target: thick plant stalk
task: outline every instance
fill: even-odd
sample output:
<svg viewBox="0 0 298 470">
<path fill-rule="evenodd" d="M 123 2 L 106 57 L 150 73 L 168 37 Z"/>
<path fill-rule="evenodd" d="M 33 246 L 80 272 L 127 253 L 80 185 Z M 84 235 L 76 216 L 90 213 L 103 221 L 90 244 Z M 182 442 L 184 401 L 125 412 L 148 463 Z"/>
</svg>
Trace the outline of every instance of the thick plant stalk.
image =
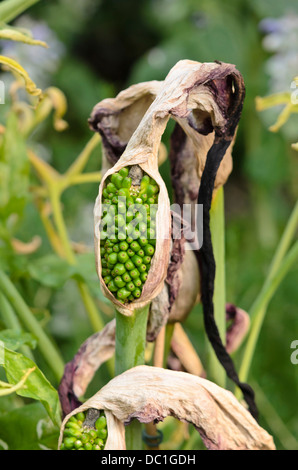
<svg viewBox="0 0 298 470">
<path fill-rule="evenodd" d="M 145 360 L 144 358 L 146 342 L 146 333 L 149 305 L 146 306 L 136 311 L 130 316 L 125 316 L 116 311 L 116 333 L 115 368 L 116 376 L 138 365 L 143 365 Z M 126 448 L 132 450 L 142 450 L 142 425 L 135 419 L 126 429 Z"/>
</svg>

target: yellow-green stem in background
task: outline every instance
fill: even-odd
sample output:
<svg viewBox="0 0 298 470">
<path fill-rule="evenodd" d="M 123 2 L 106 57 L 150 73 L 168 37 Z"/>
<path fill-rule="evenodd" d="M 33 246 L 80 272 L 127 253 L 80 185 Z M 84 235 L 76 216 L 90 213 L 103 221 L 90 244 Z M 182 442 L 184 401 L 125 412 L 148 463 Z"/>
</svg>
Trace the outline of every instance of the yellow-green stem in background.
<svg viewBox="0 0 298 470">
<path fill-rule="evenodd" d="M 226 340 L 226 312 L 225 308 L 226 298 L 225 271 L 225 228 L 224 205 L 224 192 L 223 187 L 218 189 L 213 198 L 210 213 L 210 226 L 213 249 L 216 266 L 216 270 L 214 288 L 214 316 L 216 324 L 218 328 L 221 339 L 224 345 Z M 224 369 L 218 360 L 212 348 L 208 344 L 208 377 L 222 387 L 225 388 L 226 384 L 226 374 Z"/>
</svg>

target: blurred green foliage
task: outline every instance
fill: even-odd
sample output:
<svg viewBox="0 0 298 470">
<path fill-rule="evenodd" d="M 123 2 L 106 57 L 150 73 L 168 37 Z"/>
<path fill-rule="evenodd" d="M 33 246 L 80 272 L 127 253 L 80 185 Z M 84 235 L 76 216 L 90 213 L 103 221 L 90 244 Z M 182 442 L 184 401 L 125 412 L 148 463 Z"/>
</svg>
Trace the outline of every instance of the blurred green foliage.
<svg viewBox="0 0 298 470">
<path fill-rule="evenodd" d="M 26 13 L 43 28 L 46 23 L 64 47 L 58 66 L 47 72 L 47 83 L 61 89 L 66 95 L 68 108 L 65 118 L 70 127 L 62 133 L 57 133 L 47 120 L 29 138 L 30 146 L 59 172 L 65 172 L 92 135 L 87 120 L 94 105 L 103 98 L 113 96 L 123 88 L 133 83 L 163 78 L 178 60 L 187 58 L 202 62 L 218 60 L 235 64 L 244 76 L 247 94 L 233 154 L 234 170 L 225 188 L 226 200 L 226 250 L 227 300 L 245 309 L 249 308 L 260 289 L 276 246 L 298 194 L 297 183 L 298 169 L 297 154 L 290 148 L 291 140 L 282 132 L 275 134 L 268 132 L 268 122 L 255 109 L 255 97 L 270 93 L 269 77 L 265 65 L 271 54 L 263 48 L 263 36 L 258 25 L 265 18 L 278 18 L 287 14 L 298 14 L 297 2 L 293 0 L 278 2 L 271 0 L 231 0 L 227 3 L 216 0 L 93 0 L 53 0 L 37 3 Z M 93 205 L 99 184 L 93 183 L 71 187 L 63 196 L 63 211 L 72 241 L 86 245 L 91 254 L 79 255 L 84 262 L 81 269 L 71 266 L 52 253 L 39 213 L 33 204 L 27 204 L 32 197 L 28 187 L 37 183 L 36 174 L 30 173 L 23 140 L 15 129 L 15 115 L 11 112 L 7 117 L 8 103 L 0 110 L 0 121 L 8 127 L 0 149 L 0 265 L 9 270 L 25 300 L 57 343 L 65 361 L 71 360 L 80 345 L 93 332 L 82 303 L 74 287 L 74 277 L 86 280 L 94 295 L 99 297 L 95 271 L 92 262 Z M 270 305 L 254 359 L 250 379 L 259 386 L 264 395 L 257 395 L 262 424 L 273 434 L 279 449 L 291 446 L 291 436 L 298 441 L 298 422 L 295 415 L 298 384 L 298 368 L 290 363 L 290 343 L 298 337 L 297 294 L 298 271 L 297 266 L 285 279 Z M 24 407 L 17 397 L 7 397 L 4 405 L 0 404 L 0 438 L 14 448 L 38 448 L 39 444 L 54 448 L 53 430 L 41 406 L 36 403 Z M 186 328 L 202 359 L 206 351 L 201 309 L 199 305 L 186 321 Z M 17 255 L 5 240 L 13 236 L 27 243 L 37 234 L 42 241 L 39 251 L 29 256 Z M 110 376 L 105 365 L 88 389 L 89 395 L 104 384 Z M 87 164 L 86 171 L 100 171 L 101 153 L 96 148 Z M 34 351 L 36 361 L 55 386 L 57 382 L 38 351 Z M 285 436 L 283 427 L 266 406 L 263 396 L 269 401 L 291 435 Z M 167 161 L 160 169 L 171 192 Z M 46 430 L 36 437 L 36 425 L 42 419 Z M 15 421 L 21 433 L 16 437 L 11 430 Z M 163 140 L 169 146 L 170 125 Z M 8 217 L 12 211 L 18 214 L 17 222 Z M 237 365 L 241 357 L 241 351 L 234 357 Z M 31 432 L 23 431 L 27 420 Z M 25 55 L 31 46 L 23 45 Z M 13 411 L 7 416 L 9 407 Z M 105 322 L 110 316 L 104 315 Z"/>
</svg>

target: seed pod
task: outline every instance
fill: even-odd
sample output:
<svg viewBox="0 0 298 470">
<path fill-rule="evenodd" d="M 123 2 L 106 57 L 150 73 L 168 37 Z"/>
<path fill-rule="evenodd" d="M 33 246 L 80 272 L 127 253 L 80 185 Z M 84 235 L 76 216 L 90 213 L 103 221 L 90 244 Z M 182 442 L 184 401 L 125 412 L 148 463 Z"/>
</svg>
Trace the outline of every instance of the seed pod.
<svg viewBox="0 0 298 470">
<path fill-rule="evenodd" d="M 60 437 L 59 448 L 61 450 L 91 450 L 94 448 L 93 443 L 97 442 L 95 450 L 102 450 L 104 449 L 108 434 L 107 429 L 107 420 L 103 411 L 99 412 L 97 409 L 89 408 L 88 411 L 81 411 L 72 415 L 65 425 L 63 432 Z M 78 430 L 76 435 L 70 435 L 70 432 L 73 433 L 74 428 Z"/>
<path fill-rule="evenodd" d="M 157 151 L 162 132 L 154 133 L 150 120 L 144 124 L 114 167 L 106 173 L 99 188 L 99 193 L 95 206 L 95 246 L 97 271 L 99 276 L 103 292 L 114 304 L 119 312 L 129 316 L 134 309 L 142 307 L 151 301 L 161 290 L 166 276 L 170 250 L 170 205 L 166 187 L 158 171 Z M 118 212 L 115 227 L 109 228 L 106 218 L 109 205 L 116 207 L 116 201 Z M 127 194 L 125 190 L 129 190 L 129 209 L 127 209 L 127 199 L 121 201 L 126 211 L 122 213 L 124 221 L 119 217 L 119 191 L 124 191 L 123 194 Z M 144 127 L 152 133 L 148 146 L 150 151 L 145 147 L 142 152 L 144 133 Z M 157 209 L 149 220 L 149 224 L 153 221 L 154 229 L 148 224 L 146 213 L 150 210 L 151 203 L 156 204 Z M 117 243 L 117 239 L 124 249 L 116 253 L 110 246 L 111 240 Z M 121 280 L 128 273 L 131 279 L 123 287 L 117 276 L 121 276 Z M 145 204 L 140 196 L 144 196 L 149 187 L 150 202 Z M 106 269 L 111 269 L 112 280 L 105 279 Z M 106 189 L 109 193 L 109 204 L 104 197 Z M 144 233 L 144 224 L 148 231 Z M 147 276 L 140 276 L 147 271 Z M 131 281 L 136 286 L 132 289 Z M 112 198 L 118 197 L 117 201 Z"/>
</svg>

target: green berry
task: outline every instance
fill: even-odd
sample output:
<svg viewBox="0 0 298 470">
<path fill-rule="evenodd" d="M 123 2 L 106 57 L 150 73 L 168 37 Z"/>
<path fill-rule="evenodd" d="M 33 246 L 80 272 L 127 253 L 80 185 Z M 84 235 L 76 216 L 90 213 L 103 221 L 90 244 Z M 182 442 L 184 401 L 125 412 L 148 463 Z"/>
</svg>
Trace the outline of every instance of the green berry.
<svg viewBox="0 0 298 470">
<path fill-rule="evenodd" d="M 133 270 L 135 267 L 131 260 L 127 261 L 125 264 L 125 268 L 129 271 Z"/>
<path fill-rule="evenodd" d="M 138 252 L 141 248 L 138 242 L 137 241 L 133 241 L 130 245 L 130 247 L 134 252 Z"/>
<path fill-rule="evenodd" d="M 115 194 L 117 191 L 117 189 L 113 183 L 108 183 L 107 187 L 106 187 L 108 192 L 111 193 Z"/>
<path fill-rule="evenodd" d="M 133 282 L 132 281 L 126 284 L 126 288 L 131 292 L 135 290 L 135 286 Z"/>
<path fill-rule="evenodd" d="M 95 424 L 96 429 L 98 430 L 102 429 L 106 427 L 107 423 L 106 417 L 103 415 L 101 416 L 100 416 L 97 420 Z"/>
<path fill-rule="evenodd" d="M 121 251 L 125 251 L 127 250 L 129 246 L 127 242 L 125 241 L 124 241 L 120 243 L 119 246 L 119 247 Z"/>
<path fill-rule="evenodd" d="M 121 188 L 118 192 L 118 196 L 123 197 L 127 198 L 126 199 L 130 197 L 130 193 L 128 189 L 124 188 Z"/>
<path fill-rule="evenodd" d="M 102 439 L 98 438 L 94 441 L 95 445 L 97 445 L 101 447 L 105 446 L 104 445 L 104 443 Z"/>
<path fill-rule="evenodd" d="M 118 288 L 114 282 L 114 280 L 111 280 L 108 284 L 108 289 L 112 292 L 117 292 Z"/>
<path fill-rule="evenodd" d="M 139 272 L 136 268 L 130 271 L 130 275 L 132 279 L 136 279 L 138 278 L 140 273 Z"/>
<path fill-rule="evenodd" d="M 129 257 L 126 251 L 120 251 L 118 254 L 118 260 L 119 262 L 124 264 L 125 263 L 129 260 Z"/>
<path fill-rule="evenodd" d="M 152 257 L 155 251 L 154 247 L 150 244 L 146 245 L 144 248 L 144 252 L 145 252 L 147 256 L 151 256 Z"/>
<path fill-rule="evenodd" d="M 83 445 L 81 440 L 76 440 L 74 443 L 75 450 L 76 448 L 77 450 L 83 446 L 81 445 Z"/>
<path fill-rule="evenodd" d="M 139 230 L 141 234 L 142 234 L 146 233 L 147 229 L 147 223 L 143 222 L 142 222 L 140 223 L 139 224 Z"/>
<path fill-rule="evenodd" d="M 117 227 L 121 227 L 125 226 L 125 219 L 122 214 L 119 214 L 115 216 L 115 222 Z"/>
<path fill-rule="evenodd" d="M 89 436 L 87 435 L 89 434 L 83 433 L 81 437 L 81 440 L 83 444 L 87 443 L 89 440 Z"/>
<path fill-rule="evenodd" d="M 119 200 L 118 203 L 117 207 L 118 209 L 118 213 L 125 214 L 126 212 L 126 202 L 122 201 L 124 200 Z"/>
<path fill-rule="evenodd" d="M 107 435 L 107 429 L 105 428 L 103 428 L 97 431 L 99 432 L 97 433 L 98 437 L 102 439 L 106 439 Z"/>
<path fill-rule="evenodd" d="M 140 287 L 142 286 L 142 282 L 140 278 L 137 278 L 133 280 L 133 282 L 136 287 Z"/>
<path fill-rule="evenodd" d="M 131 259 L 131 261 L 136 265 L 134 266 L 139 267 L 142 263 L 142 258 L 140 256 L 136 255 L 134 255 Z"/>
<path fill-rule="evenodd" d="M 141 295 L 141 290 L 138 288 L 137 288 L 132 292 L 134 293 L 132 293 L 135 298 L 139 298 Z"/>
<path fill-rule="evenodd" d="M 122 274 L 122 278 L 125 283 L 127 283 L 131 281 L 131 279 L 130 275 L 126 272 L 123 276 Z"/>
<path fill-rule="evenodd" d="M 127 251 L 127 253 L 129 257 L 133 257 L 135 254 L 135 252 L 131 249 L 129 248 Z"/>
<path fill-rule="evenodd" d="M 139 241 L 138 239 L 139 244 L 143 247 L 148 244 L 148 239 L 145 237 L 140 237 Z"/>
<path fill-rule="evenodd" d="M 92 444 L 88 442 L 88 443 L 85 444 L 84 447 L 85 450 L 92 450 Z"/>
<path fill-rule="evenodd" d="M 126 167 L 124 167 L 119 170 L 119 174 L 124 178 L 128 176 L 129 172 L 129 169 Z"/>
<path fill-rule="evenodd" d="M 73 448 L 75 441 L 76 443 L 76 438 L 74 437 L 66 437 L 63 442 L 65 447 L 65 448 L 69 450 Z"/>
<path fill-rule="evenodd" d="M 64 431 L 64 435 L 67 437 L 73 437 L 77 439 L 81 437 L 81 434 L 79 430 L 75 430 L 71 428 L 67 428 L 67 426 Z"/>
<path fill-rule="evenodd" d="M 119 173 L 115 173 L 111 175 L 111 181 L 115 186 L 118 190 L 119 189 L 122 187 L 123 178 Z"/>
<path fill-rule="evenodd" d="M 122 184 L 122 188 L 128 188 L 128 189 L 130 188 L 132 183 L 132 179 L 129 177 L 125 177 L 124 179 L 123 177 Z"/>
<path fill-rule="evenodd" d="M 118 290 L 117 295 L 118 299 L 120 300 L 124 300 L 130 295 L 130 291 L 125 288 L 120 288 L 122 289 Z"/>
<path fill-rule="evenodd" d="M 125 272 L 126 270 L 124 264 L 117 263 L 115 266 L 114 270 L 113 271 L 116 275 L 117 277 L 117 275 L 122 276 Z"/>
<path fill-rule="evenodd" d="M 125 286 L 125 283 L 120 276 L 116 276 L 114 280 L 115 285 L 120 288 Z"/>
<path fill-rule="evenodd" d="M 91 439 L 95 440 L 93 439 L 97 438 L 98 433 L 97 432 L 97 431 L 93 429 L 92 428 L 89 432 Z"/>
<path fill-rule="evenodd" d="M 116 264 L 118 259 L 117 254 L 118 253 L 111 253 L 110 255 L 109 253 L 108 259 L 108 263 L 112 264 L 112 265 Z"/>
</svg>

